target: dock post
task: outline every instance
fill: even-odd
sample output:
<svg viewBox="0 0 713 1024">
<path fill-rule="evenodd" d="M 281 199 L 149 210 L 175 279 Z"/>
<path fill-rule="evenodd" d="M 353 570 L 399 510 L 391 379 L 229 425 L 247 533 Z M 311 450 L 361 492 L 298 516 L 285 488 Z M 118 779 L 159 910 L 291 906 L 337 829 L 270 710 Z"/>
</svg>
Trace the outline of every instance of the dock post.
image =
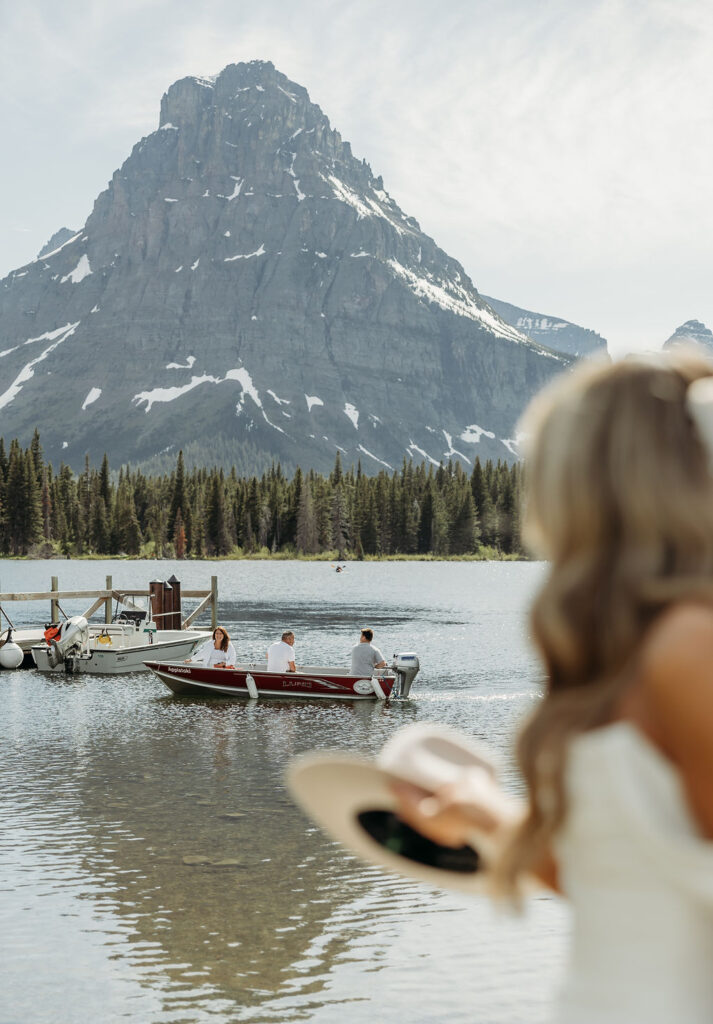
<svg viewBox="0 0 713 1024">
<path fill-rule="evenodd" d="M 50 622 L 53 623 L 58 622 L 60 613 L 57 599 L 51 599 L 50 604 Z M 58 580 L 58 576 L 51 576 L 51 591 L 55 592 L 59 592 Z"/>
<path fill-rule="evenodd" d="M 155 621 L 159 628 L 162 628 L 163 616 L 163 581 L 153 580 L 149 583 L 151 618 Z"/>
<path fill-rule="evenodd" d="M 218 576 L 211 576 L 211 626 L 214 631 L 217 626 L 218 587 Z"/>
<path fill-rule="evenodd" d="M 181 584 L 174 574 L 169 578 L 168 582 L 172 589 L 172 615 L 167 624 L 164 628 L 175 630 L 182 628 L 182 611 Z"/>
<path fill-rule="evenodd" d="M 105 601 L 105 624 L 110 624 L 112 617 L 112 599 L 110 595 Z M 111 591 L 113 588 L 112 576 L 108 575 L 106 578 L 106 590 Z"/>
<path fill-rule="evenodd" d="M 172 628 L 164 623 L 172 621 L 173 611 L 173 593 L 171 585 L 168 581 L 163 581 L 162 605 L 163 617 L 158 624 L 159 629 Z"/>
</svg>

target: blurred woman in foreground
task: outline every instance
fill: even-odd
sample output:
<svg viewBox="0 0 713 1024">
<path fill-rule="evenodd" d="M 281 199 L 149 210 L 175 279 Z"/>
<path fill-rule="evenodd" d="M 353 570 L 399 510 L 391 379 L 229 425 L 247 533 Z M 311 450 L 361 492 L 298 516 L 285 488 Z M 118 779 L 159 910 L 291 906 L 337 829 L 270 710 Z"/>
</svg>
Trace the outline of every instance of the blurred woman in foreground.
<svg viewBox="0 0 713 1024">
<path fill-rule="evenodd" d="M 574 915 L 573 954 L 561 1010 L 561 1024 L 709 1024 L 713 1019 L 713 473 L 713 366 L 694 352 L 676 352 L 656 359 L 581 366 L 536 399 L 526 417 L 526 497 L 523 536 L 535 554 L 550 561 L 548 576 L 532 608 L 531 628 L 546 672 L 546 694 L 522 732 L 516 749 L 528 796 L 523 808 L 504 819 L 497 785 L 484 772 L 479 784 L 446 787 L 431 795 L 408 785 L 396 785 L 400 818 L 438 842 L 457 847 L 478 829 L 498 838 L 500 852 L 491 865 L 493 883 L 499 892 L 516 896 L 521 881 L 532 874 L 570 898 Z"/>
</svg>

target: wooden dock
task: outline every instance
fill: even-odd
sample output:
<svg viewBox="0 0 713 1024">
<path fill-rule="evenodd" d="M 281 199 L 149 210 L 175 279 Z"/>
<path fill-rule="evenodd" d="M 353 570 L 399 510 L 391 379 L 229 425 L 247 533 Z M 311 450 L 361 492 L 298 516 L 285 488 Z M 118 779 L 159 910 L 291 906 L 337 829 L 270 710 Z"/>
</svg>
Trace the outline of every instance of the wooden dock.
<svg viewBox="0 0 713 1024">
<path fill-rule="evenodd" d="M 122 605 L 126 599 L 145 598 L 150 609 L 152 619 L 167 629 L 189 629 L 197 618 L 210 607 L 211 629 L 215 629 L 217 622 L 218 584 L 217 576 L 212 576 L 210 589 L 198 590 L 184 590 L 174 576 L 167 581 L 153 581 L 144 589 L 114 589 L 112 576 L 106 576 L 104 590 L 60 590 L 58 577 L 52 576 L 49 591 L 21 593 L 0 593 L 0 643 L 4 638 L 8 627 L 12 628 L 14 640 L 27 655 L 33 645 L 42 642 L 44 635 L 44 626 L 16 628 L 5 606 L 12 603 L 43 601 L 49 601 L 49 621 L 55 623 L 66 617 L 62 607 L 62 601 L 86 600 L 90 603 L 81 614 L 88 620 L 103 608 L 104 624 L 112 622 L 112 604 Z M 183 618 L 182 603 L 183 599 L 198 599 L 198 604 Z"/>
</svg>

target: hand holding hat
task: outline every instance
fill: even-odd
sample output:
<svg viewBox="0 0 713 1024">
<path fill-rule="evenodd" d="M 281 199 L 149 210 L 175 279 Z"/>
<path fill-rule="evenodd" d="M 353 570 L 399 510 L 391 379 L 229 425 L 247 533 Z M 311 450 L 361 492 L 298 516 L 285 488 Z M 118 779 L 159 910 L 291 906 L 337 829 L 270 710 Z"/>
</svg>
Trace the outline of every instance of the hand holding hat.
<svg viewBox="0 0 713 1024">
<path fill-rule="evenodd" d="M 336 753 L 313 753 L 299 758 L 289 767 L 287 781 L 293 796 L 306 812 L 337 840 L 371 862 L 436 886 L 468 891 L 482 890 L 486 864 L 493 855 L 501 826 L 520 816 L 513 803 L 499 788 L 490 756 L 471 740 L 448 727 L 418 724 L 400 729 L 384 746 L 373 763 Z"/>
</svg>

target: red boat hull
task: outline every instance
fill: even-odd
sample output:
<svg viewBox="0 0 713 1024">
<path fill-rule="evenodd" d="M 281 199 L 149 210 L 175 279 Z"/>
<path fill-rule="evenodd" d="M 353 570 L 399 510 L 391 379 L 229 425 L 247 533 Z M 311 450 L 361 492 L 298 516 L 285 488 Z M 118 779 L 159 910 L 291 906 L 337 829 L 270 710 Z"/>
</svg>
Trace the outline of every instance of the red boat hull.
<svg viewBox="0 0 713 1024">
<path fill-rule="evenodd" d="M 245 698 L 255 697 L 266 698 L 278 697 L 349 700 L 372 700 L 389 698 L 395 682 L 395 675 L 389 674 L 378 677 L 375 687 L 373 680 L 362 677 L 340 674 L 335 670 L 310 669 L 293 673 L 271 673 L 248 666 L 238 666 L 233 669 L 209 668 L 196 665 L 147 662 L 146 667 L 152 670 L 173 693 L 180 695 L 184 694 L 226 696 Z"/>
</svg>

